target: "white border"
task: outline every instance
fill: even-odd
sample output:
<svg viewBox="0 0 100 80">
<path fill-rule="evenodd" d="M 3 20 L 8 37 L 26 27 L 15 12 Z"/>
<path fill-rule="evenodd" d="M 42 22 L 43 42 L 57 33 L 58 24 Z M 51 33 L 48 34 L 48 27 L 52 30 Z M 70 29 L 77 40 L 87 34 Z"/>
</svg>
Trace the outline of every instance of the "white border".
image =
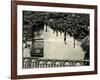
<svg viewBox="0 0 100 80">
<path fill-rule="evenodd" d="M 21 5 L 17 5 L 17 75 L 35 74 L 39 74 L 54 73 L 69 72 L 73 72 L 88 71 L 94 71 L 94 10 L 92 9 L 87 9 L 71 8 L 67 8 L 53 7 L 37 6 L 33 6 Z M 91 44 L 90 49 L 90 66 L 73 67 L 61 68 L 47 68 L 43 69 L 45 68 L 37 69 L 22 69 L 22 12 L 23 10 L 32 11 L 44 11 L 48 12 L 46 11 L 53 12 L 63 12 L 78 13 L 89 13 L 90 15 L 90 46 Z"/>
</svg>

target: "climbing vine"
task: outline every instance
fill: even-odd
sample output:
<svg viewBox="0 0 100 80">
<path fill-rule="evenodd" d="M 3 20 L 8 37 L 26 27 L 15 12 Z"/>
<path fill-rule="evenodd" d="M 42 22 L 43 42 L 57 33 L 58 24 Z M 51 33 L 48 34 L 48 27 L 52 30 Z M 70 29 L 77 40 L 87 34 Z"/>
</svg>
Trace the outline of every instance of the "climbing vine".
<svg viewBox="0 0 100 80">
<path fill-rule="evenodd" d="M 47 24 L 53 31 L 53 33 L 56 33 L 56 36 L 60 36 L 58 34 L 59 31 L 61 36 L 63 32 L 64 34 L 64 41 L 66 45 L 66 35 L 68 35 L 72 37 L 73 37 L 73 45 L 75 49 L 75 40 L 79 40 L 80 41 L 86 37 L 88 34 L 89 36 L 89 14 L 77 13 L 66 13 L 50 12 L 39 12 L 27 11 L 23 11 L 23 24 L 24 28 L 23 26 L 24 31 L 23 34 L 25 38 L 24 41 L 26 41 L 30 39 L 31 41 L 32 39 L 32 32 L 34 32 L 34 30 L 37 30 L 40 29 L 46 25 L 46 31 L 45 29 L 46 33 L 48 31 L 47 28 Z M 38 26 L 38 29 L 37 28 Z"/>
</svg>

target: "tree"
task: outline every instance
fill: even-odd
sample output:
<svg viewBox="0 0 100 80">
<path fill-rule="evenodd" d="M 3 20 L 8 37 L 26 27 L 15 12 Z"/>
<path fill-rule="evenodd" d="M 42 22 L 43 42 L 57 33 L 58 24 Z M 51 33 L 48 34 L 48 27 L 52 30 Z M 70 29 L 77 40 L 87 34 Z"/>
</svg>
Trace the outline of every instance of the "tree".
<svg viewBox="0 0 100 80">
<path fill-rule="evenodd" d="M 27 11 L 23 11 L 23 24 L 24 28 L 23 26 L 24 31 L 23 34 L 25 38 L 25 41 L 29 40 L 33 41 L 34 34 L 33 36 L 33 33 L 35 29 L 36 31 L 38 26 L 39 27 L 38 29 L 42 27 L 44 27 L 44 25 L 48 25 L 52 28 L 55 33 L 56 31 L 56 36 L 58 36 L 58 32 L 63 33 L 64 33 L 64 40 L 66 45 L 66 36 L 67 34 L 71 36 L 72 38 L 73 36 L 74 44 L 74 48 L 75 46 L 75 40 L 83 41 L 81 40 L 84 39 L 88 34 L 89 36 L 89 14 L 73 13 L 66 13 L 50 12 L 39 12 Z M 47 32 L 47 29 L 46 30 Z"/>
</svg>

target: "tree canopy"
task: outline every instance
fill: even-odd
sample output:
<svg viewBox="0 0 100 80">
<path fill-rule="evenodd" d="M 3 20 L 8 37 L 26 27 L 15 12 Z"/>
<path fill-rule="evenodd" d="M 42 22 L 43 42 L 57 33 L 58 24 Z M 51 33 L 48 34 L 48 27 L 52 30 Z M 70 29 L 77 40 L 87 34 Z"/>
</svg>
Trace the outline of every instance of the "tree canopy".
<svg viewBox="0 0 100 80">
<path fill-rule="evenodd" d="M 89 26 L 90 28 L 89 21 L 89 14 L 79 13 L 68 13 L 52 12 L 41 12 L 35 11 L 37 12 L 33 11 L 23 11 L 23 27 L 24 31 L 23 33 L 25 37 L 26 41 L 27 40 L 32 38 L 32 31 L 34 27 L 34 30 L 36 26 L 40 27 L 40 28 L 45 26 L 43 25 L 48 25 L 52 28 L 55 33 L 56 31 L 56 35 L 58 36 L 58 32 L 63 33 L 64 33 L 64 40 L 66 45 L 66 35 L 69 35 L 73 37 L 73 38 L 75 42 L 75 39 L 80 41 L 86 37 L 88 34 L 89 36 Z"/>
</svg>

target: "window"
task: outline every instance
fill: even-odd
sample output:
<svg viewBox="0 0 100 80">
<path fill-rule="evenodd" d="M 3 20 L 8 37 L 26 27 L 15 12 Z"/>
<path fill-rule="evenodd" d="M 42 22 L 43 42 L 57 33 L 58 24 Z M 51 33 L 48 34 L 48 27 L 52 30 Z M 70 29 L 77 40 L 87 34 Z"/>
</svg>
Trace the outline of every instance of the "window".
<svg viewBox="0 0 100 80">
<path fill-rule="evenodd" d="M 43 36 L 44 32 L 44 28 L 42 27 L 43 28 L 40 27 L 41 25 L 37 26 L 33 26 L 33 38 L 32 36 L 33 40 L 32 38 L 33 41 L 32 46 L 30 51 L 31 57 L 43 57 L 43 53 L 44 43 L 44 34 Z"/>
</svg>

